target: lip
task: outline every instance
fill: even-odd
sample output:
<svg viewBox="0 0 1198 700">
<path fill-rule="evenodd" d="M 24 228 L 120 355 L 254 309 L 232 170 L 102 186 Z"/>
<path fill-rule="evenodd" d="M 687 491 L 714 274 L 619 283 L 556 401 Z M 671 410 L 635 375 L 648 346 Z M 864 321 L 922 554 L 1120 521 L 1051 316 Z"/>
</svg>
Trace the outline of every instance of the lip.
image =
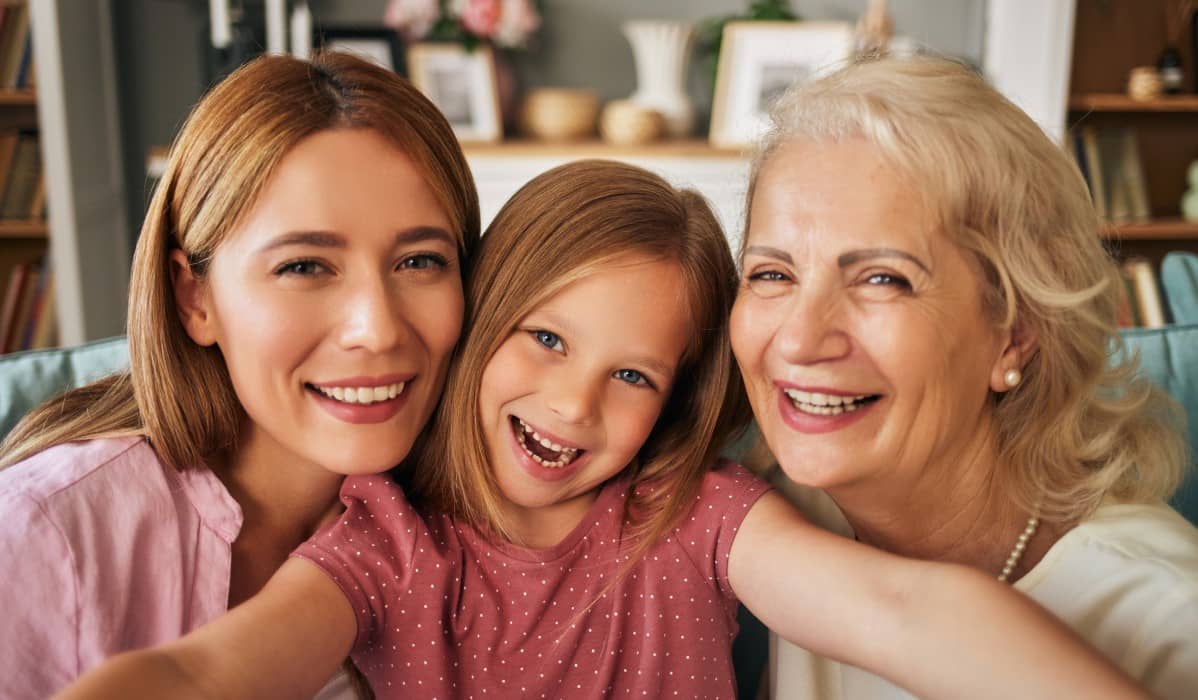
<svg viewBox="0 0 1198 700">
<path fill-rule="evenodd" d="M 517 462 L 524 471 L 537 480 L 547 482 L 556 482 L 564 480 L 575 474 L 589 461 L 591 454 L 589 450 L 566 466 L 558 468 L 551 468 L 543 466 L 532 459 L 525 451 L 512 425 L 511 416 L 504 418 L 507 428 L 509 446 Z M 567 447 L 575 447 L 574 442 L 564 441 L 553 435 L 534 427 L 539 434 L 560 445 Z M 533 425 L 527 421 L 524 421 L 528 425 Z"/>
<path fill-rule="evenodd" d="M 884 398 L 869 403 L 853 411 L 829 416 L 809 414 L 796 409 L 784 390 L 789 389 L 839 396 L 858 396 L 865 392 L 852 393 L 821 387 L 802 387 L 790 384 L 776 383 L 778 408 L 783 421 L 791 428 L 802 433 L 817 434 L 834 432 L 845 428 L 861 420 L 875 408 Z"/>
<path fill-rule="evenodd" d="M 311 383 L 315 387 L 343 387 L 366 388 L 404 382 L 404 390 L 394 398 L 369 404 L 349 404 L 329 397 L 312 388 L 304 388 L 319 407 L 336 419 L 349 424 L 372 424 L 381 423 L 391 419 L 406 406 L 416 375 L 397 375 L 378 377 L 354 377 L 337 380 L 333 382 Z"/>
</svg>

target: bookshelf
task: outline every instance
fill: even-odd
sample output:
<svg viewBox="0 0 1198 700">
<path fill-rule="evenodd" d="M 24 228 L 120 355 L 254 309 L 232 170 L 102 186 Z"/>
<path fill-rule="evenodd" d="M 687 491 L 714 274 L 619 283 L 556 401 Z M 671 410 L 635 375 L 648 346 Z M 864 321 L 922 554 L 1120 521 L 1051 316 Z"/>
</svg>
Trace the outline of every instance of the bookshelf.
<svg viewBox="0 0 1198 700">
<path fill-rule="evenodd" d="M 1180 202 L 1186 189 L 1189 164 L 1198 159 L 1198 102 L 1195 79 L 1198 72 L 1192 49 L 1188 17 L 1177 17 L 1177 3 L 1170 0 L 1077 0 L 1067 114 L 1068 140 L 1072 147 L 1079 133 L 1133 133 L 1137 143 L 1148 216 L 1113 222 L 1101 233 L 1119 257 L 1145 256 L 1157 263 L 1170 250 L 1198 251 L 1198 222 L 1187 221 L 1181 217 Z M 1132 100 L 1124 91 L 1132 67 L 1155 65 L 1163 50 L 1173 41 L 1182 54 L 1186 77 L 1183 93 L 1145 101 Z"/>
</svg>

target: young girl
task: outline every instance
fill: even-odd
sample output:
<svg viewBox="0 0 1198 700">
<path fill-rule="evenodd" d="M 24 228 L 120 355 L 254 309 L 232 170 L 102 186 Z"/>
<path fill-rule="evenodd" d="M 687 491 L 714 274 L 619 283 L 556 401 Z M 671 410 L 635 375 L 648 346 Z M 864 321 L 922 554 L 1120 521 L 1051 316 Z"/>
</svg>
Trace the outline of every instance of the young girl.
<svg viewBox="0 0 1198 700">
<path fill-rule="evenodd" d="M 254 61 L 219 85 L 196 107 L 178 138 L 147 215 L 134 259 L 129 309 L 130 370 L 58 397 L 30 414 L 0 448 L 0 508 L 0 649 L 0 698 L 45 698 L 112 654 L 173 640 L 253 595 L 336 504 L 343 473 L 384 470 L 402 461 L 435 405 L 462 316 L 461 262 L 478 238 L 478 208 L 467 166 L 450 128 L 434 106 L 397 75 L 348 56 L 327 55 L 307 62 L 277 56 Z"/>
<path fill-rule="evenodd" d="M 739 466 L 716 462 L 716 453 L 746 416 L 726 332 L 737 276 L 724 237 L 703 200 L 633 166 L 594 161 L 561 166 L 535 179 L 514 196 L 485 234 L 467 293 L 473 316 L 426 448 L 399 485 L 381 476 L 348 477 L 341 491 L 347 509 L 338 522 L 305 544 L 256 598 L 167 649 L 123 657 L 84 681 L 66 697 L 135 696 L 294 697 L 310 693 L 338 660 L 350 651 L 379 697 L 733 697 L 730 651 L 737 597 L 772 627 L 799 644 L 869 667 L 923 695 L 937 697 L 1065 696 L 1140 697 L 1125 679 L 1028 602 L 969 569 L 904 560 L 816 530 Z"/>
</svg>

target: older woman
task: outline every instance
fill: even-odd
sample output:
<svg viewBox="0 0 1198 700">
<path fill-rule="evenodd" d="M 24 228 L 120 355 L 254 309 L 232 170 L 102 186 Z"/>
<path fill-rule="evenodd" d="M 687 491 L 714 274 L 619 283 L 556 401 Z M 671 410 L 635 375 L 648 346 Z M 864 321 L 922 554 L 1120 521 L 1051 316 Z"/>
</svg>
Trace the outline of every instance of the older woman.
<svg viewBox="0 0 1198 700">
<path fill-rule="evenodd" d="M 834 501 L 829 526 L 885 550 L 912 557 L 969 564 L 1012 584 L 1048 608 L 1157 694 L 1190 698 L 1198 687 L 1198 531 L 1162 502 L 1176 485 L 1185 452 L 1166 399 L 1124 365 L 1109 364 L 1118 291 L 1114 268 L 1097 238 L 1098 221 L 1078 170 L 1029 118 L 968 69 L 943 59 L 882 59 L 854 65 L 794 91 L 779 102 L 751 182 L 741 290 L 731 319 L 733 344 L 763 436 L 786 476 L 801 486 L 821 489 Z M 904 694 L 883 680 L 778 642 L 772 683 L 777 697 L 896 697 Z"/>
</svg>

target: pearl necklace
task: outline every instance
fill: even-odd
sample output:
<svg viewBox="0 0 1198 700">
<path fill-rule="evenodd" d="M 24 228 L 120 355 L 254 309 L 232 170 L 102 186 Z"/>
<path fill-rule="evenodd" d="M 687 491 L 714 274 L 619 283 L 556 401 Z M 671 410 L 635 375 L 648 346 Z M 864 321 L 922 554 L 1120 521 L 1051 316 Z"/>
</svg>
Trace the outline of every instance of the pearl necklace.
<svg viewBox="0 0 1198 700">
<path fill-rule="evenodd" d="M 1000 573 L 997 577 L 998 582 L 1005 582 L 1018 564 L 1026 548 L 1028 542 L 1037 530 L 1039 523 L 1039 518 L 1034 515 L 1029 518 L 1025 527 L 1019 536 Z"/>
</svg>

